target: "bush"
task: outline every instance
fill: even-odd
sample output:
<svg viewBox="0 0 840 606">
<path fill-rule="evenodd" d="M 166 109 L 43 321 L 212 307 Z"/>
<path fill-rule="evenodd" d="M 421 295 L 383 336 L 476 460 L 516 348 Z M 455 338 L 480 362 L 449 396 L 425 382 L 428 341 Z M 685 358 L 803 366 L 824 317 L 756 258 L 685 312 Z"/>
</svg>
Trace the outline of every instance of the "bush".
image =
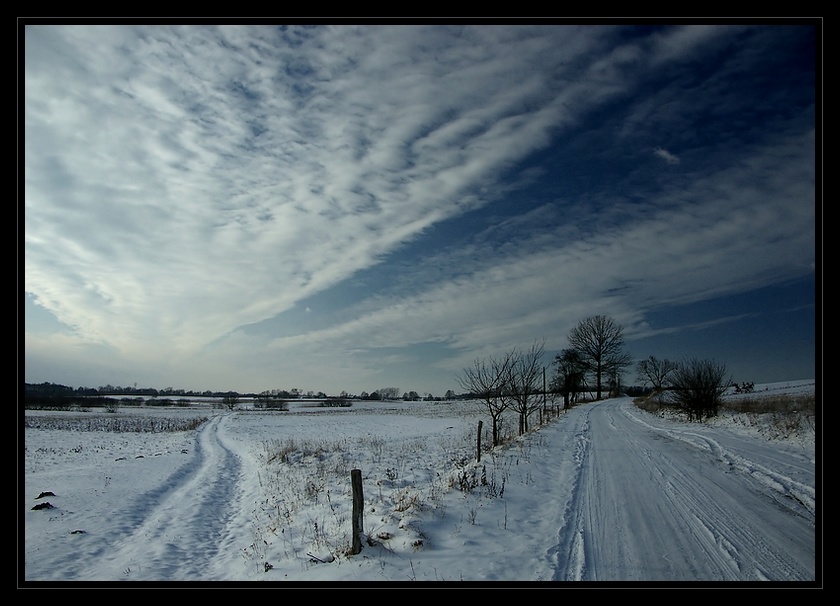
<svg viewBox="0 0 840 606">
<path fill-rule="evenodd" d="M 257 396 L 254 401 L 254 408 L 257 409 L 288 411 L 289 407 L 289 402 L 286 400 L 268 396 Z"/>
<path fill-rule="evenodd" d="M 716 416 L 721 406 L 722 396 L 731 382 L 725 379 L 726 371 L 725 365 L 716 363 L 711 360 L 690 359 L 680 363 L 671 376 L 669 384 L 670 400 L 674 406 L 686 414 L 689 421 L 697 421 Z"/>
</svg>

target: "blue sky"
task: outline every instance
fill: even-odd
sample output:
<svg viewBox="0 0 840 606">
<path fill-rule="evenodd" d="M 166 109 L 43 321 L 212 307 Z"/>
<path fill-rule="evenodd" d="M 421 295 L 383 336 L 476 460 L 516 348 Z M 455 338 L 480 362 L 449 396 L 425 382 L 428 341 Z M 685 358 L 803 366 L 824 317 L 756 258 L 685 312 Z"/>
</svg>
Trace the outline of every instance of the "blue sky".
<svg viewBox="0 0 840 606">
<path fill-rule="evenodd" d="M 745 24 L 401 25 L 53 25 L 34 21 L 21 28 L 23 89 L 22 272 L 25 381 L 96 387 L 107 384 L 258 392 L 271 388 L 358 393 L 388 386 L 441 396 L 473 360 L 545 341 L 545 364 L 566 345 L 568 331 L 588 315 L 605 314 L 623 326 L 628 350 L 634 358 L 711 358 L 724 363 L 736 381 L 764 382 L 815 377 L 821 337 L 821 253 L 822 189 L 816 180 L 821 153 L 821 21 Z"/>
</svg>

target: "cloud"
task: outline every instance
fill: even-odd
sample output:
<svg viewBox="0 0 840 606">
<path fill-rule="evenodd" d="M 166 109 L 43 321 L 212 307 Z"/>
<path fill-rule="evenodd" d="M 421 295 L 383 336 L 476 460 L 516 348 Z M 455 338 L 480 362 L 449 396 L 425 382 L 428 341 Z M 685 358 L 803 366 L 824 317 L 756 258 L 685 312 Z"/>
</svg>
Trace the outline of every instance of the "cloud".
<svg viewBox="0 0 840 606">
<path fill-rule="evenodd" d="M 777 120 L 778 131 L 721 136 L 713 155 L 693 132 L 713 101 L 695 93 L 681 75 L 685 65 L 729 44 L 726 28 L 656 28 L 651 34 L 634 28 L 509 26 L 66 26 L 38 25 L 25 28 L 25 290 L 66 327 L 61 349 L 110 352 L 103 357 L 189 371 L 192 362 L 221 375 L 233 367 L 268 373 L 278 358 L 306 372 L 302 350 L 330 364 L 339 376 L 376 372 L 375 364 L 351 352 L 429 342 L 445 344 L 452 356 L 466 357 L 545 332 L 560 335 L 591 309 L 602 309 L 633 325 L 650 306 L 699 298 L 790 275 L 789 263 L 808 264 L 812 213 L 799 202 L 813 196 L 813 133 L 803 134 L 796 115 Z M 681 156 L 656 146 L 655 157 L 693 169 L 690 174 L 659 170 L 655 185 L 638 186 L 643 167 L 611 182 L 616 159 L 636 161 L 665 139 Z M 338 311 L 309 301 L 320 294 L 339 292 L 355 279 L 386 283 Z M 576 141 L 596 141 L 598 176 L 576 187 Z M 278 334 L 256 334 L 263 324 L 305 308 L 306 325 Z M 425 239 L 443 227 L 456 234 L 435 248 Z M 529 164 L 556 148 L 565 164 Z M 637 99 L 636 94 L 662 73 L 666 83 Z M 45 352 L 48 343 L 27 334 L 27 350 Z M 710 77 L 701 84 L 721 95 L 727 81 Z M 461 218 L 480 231 L 456 232 Z M 743 109 L 733 92 L 724 107 Z M 529 195 L 549 181 L 552 194 Z"/>
<path fill-rule="evenodd" d="M 313 30 L 231 27 L 36 26 L 27 29 L 26 102 L 27 138 L 26 173 L 27 288 L 61 319 L 87 338 L 107 339 L 126 349 L 142 348 L 151 335 L 191 351 L 235 327 L 270 316 L 372 264 L 431 225 L 483 203 L 475 188 L 526 154 L 547 144 L 547 130 L 560 121 L 554 92 L 533 68 L 554 40 L 539 30 L 469 28 L 466 32 L 433 28 L 317 28 Z M 296 47 L 285 44 L 289 36 L 297 37 Z M 64 77 L 55 79 L 56 59 Z M 46 51 L 62 45 L 62 56 Z M 527 32 L 529 44 L 516 43 Z"/>
<path fill-rule="evenodd" d="M 679 164 L 680 161 L 678 157 L 674 155 L 670 152 L 658 146 L 654 151 L 654 155 L 655 155 L 663 159 L 666 163 L 671 164 Z"/>
<path fill-rule="evenodd" d="M 806 133 L 797 138 L 775 138 L 752 150 L 750 176 L 737 168 L 695 181 L 689 189 L 667 192 L 652 203 L 660 209 L 651 214 L 649 209 L 640 207 L 635 221 L 629 219 L 591 237 L 567 241 L 552 236 L 552 229 L 536 230 L 534 224 L 552 225 L 560 216 L 558 206 L 544 207 L 491 228 L 481 245 L 440 253 L 403 277 L 406 283 L 418 285 L 416 291 L 392 299 L 376 299 L 376 306 L 352 315 L 353 319 L 332 327 L 274 341 L 272 348 L 292 350 L 308 345 L 352 349 L 362 343 L 373 348 L 428 341 L 446 342 L 451 348 L 468 352 L 506 348 L 532 338 L 547 336 L 556 344 L 561 344 L 566 333 L 580 318 L 595 312 L 615 316 L 631 330 L 642 324 L 646 310 L 747 291 L 802 273 L 796 260 L 812 255 L 814 208 L 805 203 L 790 205 L 790 198 L 812 199 L 814 186 L 796 177 L 806 166 L 786 163 L 783 157 L 804 154 L 792 150 L 807 148 L 810 136 Z M 515 247 L 505 246 L 504 256 L 490 253 L 501 244 L 516 240 L 515 233 L 520 240 Z M 443 271 L 427 274 L 429 267 Z"/>
</svg>

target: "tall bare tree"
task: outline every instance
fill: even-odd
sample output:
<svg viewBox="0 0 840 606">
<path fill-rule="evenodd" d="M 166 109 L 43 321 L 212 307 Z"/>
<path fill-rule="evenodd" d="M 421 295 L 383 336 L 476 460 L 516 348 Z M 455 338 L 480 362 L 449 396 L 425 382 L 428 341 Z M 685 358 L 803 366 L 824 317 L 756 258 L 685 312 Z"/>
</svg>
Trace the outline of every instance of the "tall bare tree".
<svg viewBox="0 0 840 606">
<path fill-rule="evenodd" d="M 623 351 L 624 345 L 623 328 L 611 318 L 601 315 L 595 315 L 580 321 L 578 325 L 569 332 L 568 339 L 571 347 L 579 352 L 589 371 L 595 375 L 597 399 L 600 400 L 602 395 L 602 381 L 604 377 L 620 374 L 621 369 L 630 365 L 632 361 L 629 355 Z"/>
<path fill-rule="evenodd" d="M 513 363 L 513 353 L 507 353 L 501 358 L 475 359 L 472 366 L 464 369 L 462 374 L 457 380 L 462 389 L 481 400 L 488 412 L 492 422 L 492 428 L 493 446 L 497 446 L 499 442 L 499 423 L 503 414 L 510 404 L 509 390 L 506 383 Z"/>
<path fill-rule="evenodd" d="M 519 434 L 521 435 L 528 431 L 528 419 L 531 413 L 541 407 L 542 399 L 536 396 L 541 395 L 542 381 L 542 367 L 541 360 L 544 353 L 544 342 L 536 342 L 526 351 L 512 350 L 511 357 L 513 362 L 510 366 L 507 383 L 511 399 L 511 406 L 519 415 Z"/>
</svg>

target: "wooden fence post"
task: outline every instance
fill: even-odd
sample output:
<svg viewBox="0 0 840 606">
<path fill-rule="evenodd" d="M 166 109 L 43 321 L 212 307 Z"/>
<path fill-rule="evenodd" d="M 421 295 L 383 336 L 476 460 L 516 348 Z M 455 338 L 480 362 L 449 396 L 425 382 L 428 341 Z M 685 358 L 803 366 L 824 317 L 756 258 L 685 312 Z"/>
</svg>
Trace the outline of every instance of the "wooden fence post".
<svg viewBox="0 0 840 606">
<path fill-rule="evenodd" d="M 546 378 L 545 367 L 542 368 L 543 382 L 543 394 L 542 392 L 543 399 L 542 408 L 541 423 L 543 422 L 542 417 L 544 416 L 548 419 L 546 402 L 547 404 L 546 391 Z"/>
<path fill-rule="evenodd" d="M 362 483 L 361 470 L 354 468 L 351 472 L 351 479 L 353 498 L 352 525 L 352 549 L 351 553 L 354 555 L 360 553 L 362 548 L 361 541 L 361 536 L 364 530 L 363 523 L 363 511 L 364 503 Z"/>
<path fill-rule="evenodd" d="M 477 462 L 480 462 L 481 456 L 481 441 L 482 427 L 483 421 L 479 420 L 478 424 L 477 441 L 477 455 L 476 453 Z"/>
</svg>

